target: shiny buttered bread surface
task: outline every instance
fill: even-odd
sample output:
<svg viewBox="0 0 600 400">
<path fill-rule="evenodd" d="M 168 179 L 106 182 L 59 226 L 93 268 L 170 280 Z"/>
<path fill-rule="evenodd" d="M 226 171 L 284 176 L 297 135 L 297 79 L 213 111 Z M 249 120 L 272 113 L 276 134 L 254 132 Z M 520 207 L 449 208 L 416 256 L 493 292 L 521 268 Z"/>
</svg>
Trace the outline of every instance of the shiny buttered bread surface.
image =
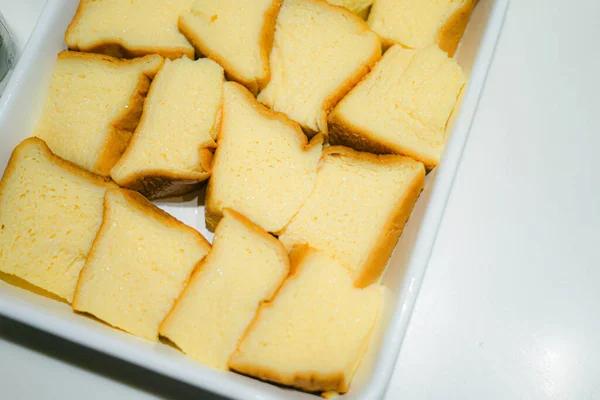
<svg viewBox="0 0 600 400">
<path fill-rule="evenodd" d="M 426 182 L 426 174 L 439 164 L 447 138 L 447 126 L 467 77 L 453 56 L 477 0 L 82 0 L 64 36 L 68 49 L 58 54 L 48 87 L 39 88 L 47 97 L 32 135 L 15 148 L 0 184 L 0 280 L 70 304 L 75 312 L 152 342 L 166 341 L 199 363 L 305 391 L 327 395 L 347 392 L 378 326 L 386 289 L 380 282 L 389 259 Z M 192 207 L 196 219 L 179 221 L 148 200 L 166 197 L 167 209 Z M 197 231 L 183 222 L 203 225 L 215 234 L 212 245 Z"/>
</svg>

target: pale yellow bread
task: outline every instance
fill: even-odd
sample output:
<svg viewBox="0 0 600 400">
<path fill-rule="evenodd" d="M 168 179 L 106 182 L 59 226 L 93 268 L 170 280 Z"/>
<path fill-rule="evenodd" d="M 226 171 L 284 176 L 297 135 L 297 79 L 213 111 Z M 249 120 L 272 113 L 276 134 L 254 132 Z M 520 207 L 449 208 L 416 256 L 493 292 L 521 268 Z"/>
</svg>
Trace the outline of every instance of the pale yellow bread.
<svg viewBox="0 0 600 400">
<path fill-rule="evenodd" d="M 297 245 L 306 244 L 318 250 L 329 250 L 345 266 L 350 270 L 356 285 L 362 287 L 376 281 L 383 271 L 424 184 L 425 170 L 423 164 L 406 157 L 394 155 L 377 155 L 359 152 L 340 146 L 331 146 L 325 149 L 319 166 L 315 188 L 311 195 L 291 221 L 279 234 L 279 238 L 289 250 Z"/>
<path fill-rule="evenodd" d="M 34 135 L 43 139 L 55 154 L 101 176 L 108 176 L 112 167 L 118 160 L 129 143 L 132 134 L 138 123 L 142 111 L 143 103 L 152 79 L 163 64 L 163 58 L 156 55 L 147 56 L 131 60 L 121 60 L 103 55 L 64 51 L 58 54 L 51 81 L 49 91 L 42 116 L 37 123 Z"/>
<path fill-rule="evenodd" d="M 157 341 L 159 325 L 166 316 L 185 287 L 192 272 L 210 250 L 210 245 L 202 235 L 155 206 L 138 193 L 124 189 L 111 189 L 106 192 L 104 206 L 104 218 L 78 282 L 72 306 L 75 311 L 88 313 L 113 326 L 151 341 Z"/>
<path fill-rule="evenodd" d="M 19 144 L 14 150 L 0 184 L 0 271 L 12 275 L 70 302 L 72 301 L 79 273 L 84 264 L 102 220 L 104 195 L 107 189 L 117 187 L 108 180 L 92 174 L 54 155 L 40 138 L 29 138 Z"/>
<path fill-rule="evenodd" d="M 254 94 L 269 81 L 269 55 L 272 45 L 275 22 L 282 0 L 196 0 L 193 4 L 191 10 L 180 17 L 179 22 L 179 27 L 182 32 L 200 53 L 220 63 L 224 68 L 228 78 L 243 84 Z"/>
<path fill-rule="evenodd" d="M 129 145 L 120 159 L 111 170 L 111 178 L 121 186 L 136 190 L 150 198 L 156 198 L 183 194 L 194 188 L 198 182 L 205 180 L 210 176 L 210 167 L 220 120 L 224 75 L 222 67 L 212 60 L 202 59 L 194 61 L 185 57 L 172 61 L 167 59 L 151 85 L 142 116 Z"/>
<path fill-rule="evenodd" d="M 366 19 L 368 15 L 371 6 L 374 0 L 327 0 L 328 3 L 346 8 L 354 13 L 360 17 Z"/>
<path fill-rule="evenodd" d="M 174 59 L 183 56 L 194 57 L 194 48 L 178 30 L 178 19 L 180 15 L 190 10 L 193 0 L 80 0 L 79 6 L 76 13 L 65 34 L 65 41 L 70 49 L 94 53 L 100 53 L 116 57 L 137 57 L 149 54 L 158 54 L 167 58 Z"/>
<path fill-rule="evenodd" d="M 369 344 L 371 334 L 381 309 L 384 291 L 383 287 L 375 284 L 361 289 L 355 288 L 349 271 L 326 253 L 303 248 L 292 259 L 292 274 L 284 283 L 272 302 L 263 304 L 229 362 L 230 368 L 247 375 L 313 392 L 346 392 Z"/>
<path fill-rule="evenodd" d="M 213 162 L 211 179 L 208 184 L 205 204 L 206 222 L 209 229 L 214 230 L 224 208 L 231 208 L 243 214 L 256 224 L 270 232 L 278 231 L 284 227 L 307 199 L 314 186 L 317 166 L 321 153 L 323 135 L 317 135 L 309 142 L 299 126 L 282 114 L 273 112 L 257 102 L 248 90 L 239 84 L 227 81 L 224 86 L 224 103 L 218 145 Z"/>
<path fill-rule="evenodd" d="M 369 25 L 382 39 L 386 48 L 396 42 L 407 48 L 417 49 L 436 44 L 451 56 L 453 56 L 463 34 L 471 14 L 478 0 L 375 0 L 367 21 Z"/>
<path fill-rule="evenodd" d="M 259 101 L 276 111 L 284 113 L 297 122 L 310 134 L 320 131 L 327 135 L 327 114 L 348 91 L 362 78 L 381 57 L 381 46 L 379 38 L 371 31 L 363 20 L 346 9 L 328 4 L 323 0 L 284 0 L 276 24 L 273 47 L 270 56 L 271 80 L 258 97 Z"/>
<path fill-rule="evenodd" d="M 271 300 L 273 296 L 289 273 L 289 260 L 287 250 L 278 240 L 240 214 L 227 208 L 216 230 L 211 251 L 192 278 L 190 282 L 172 310 L 161 326 L 160 334 L 171 341 L 190 357 L 209 366 L 226 371 L 228 360 L 248 326 L 255 316 L 261 302 Z"/>
<path fill-rule="evenodd" d="M 451 114 L 466 78 L 460 66 L 435 45 L 419 50 L 407 50 L 396 44 L 387 51 L 382 59 L 365 79 L 358 84 L 336 107 L 329 116 L 330 140 L 331 144 L 342 144 L 359 150 L 377 153 L 393 153 L 407 155 L 423 163 L 429 168 L 435 167 L 439 162 L 444 148 L 446 124 Z"/>
</svg>

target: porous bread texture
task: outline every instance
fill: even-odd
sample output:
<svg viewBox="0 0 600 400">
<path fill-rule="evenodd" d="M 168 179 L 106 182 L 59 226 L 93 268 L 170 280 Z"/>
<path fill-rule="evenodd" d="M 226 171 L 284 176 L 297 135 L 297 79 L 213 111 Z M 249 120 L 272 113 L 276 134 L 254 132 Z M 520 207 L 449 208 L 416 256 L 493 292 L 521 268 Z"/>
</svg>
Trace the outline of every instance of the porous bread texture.
<svg viewBox="0 0 600 400">
<path fill-rule="evenodd" d="M 157 198 L 183 194 L 195 188 L 199 182 L 209 179 L 212 151 L 216 146 L 216 138 L 220 121 L 224 75 L 222 67 L 212 60 L 204 59 L 193 61 L 185 57 L 173 61 L 167 60 L 152 82 L 141 119 L 125 152 L 111 171 L 111 178 L 121 186 L 139 191 L 148 198 Z"/>
<path fill-rule="evenodd" d="M 407 50 L 396 44 L 387 51 L 382 59 L 374 68 L 336 107 L 329 116 L 330 136 L 330 143 L 345 145 L 358 150 L 376 153 L 393 153 L 406 155 L 424 163 L 429 170 L 439 163 L 445 144 L 445 133 L 447 122 L 454 108 L 459 94 L 465 82 L 466 78 L 460 66 L 435 45 L 419 50 Z"/>
<path fill-rule="evenodd" d="M 160 334 L 171 341 L 190 357 L 209 366 L 226 371 L 228 360 L 248 326 L 255 316 L 260 303 L 271 299 L 289 273 L 289 260 L 287 250 L 278 240 L 240 214 L 232 210 L 224 209 L 224 215 L 216 229 L 211 251 L 192 278 L 185 290 L 161 326 Z"/>
<path fill-rule="evenodd" d="M 95 54 L 64 51 L 58 54 L 51 81 L 49 91 L 42 115 L 37 123 L 34 135 L 44 140 L 55 154 L 99 175 L 108 176 L 112 167 L 118 160 L 129 143 L 132 134 L 138 123 L 142 111 L 143 103 L 152 79 L 163 64 L 163 58 L 157 55 L 151 55 L 131 60 L 122 60 L 107 56 Z"/>
<path fill-rule="evenodd" d="M 157 342 L 159 325 L 166 316 L 185 287 L 192 272 L 210 250 L 210 245 L 201 234 L 159 209 L 138 193 L 124 189 L 111 189 L 106 192 L 104 206 L 104 218 L 89 255 L 80 275 L 72 305 L 75 311 L 88 313 L 113 326 L 140 337 Z"/>
<path fill-rule="evenodd" d="M 216 61 L 224 67 L 228 79 L 236 81 L 244 85 L 254 94 L 268 82 L 270 76 L 269 69 L 269 54 L 272 48 L 274 27 L 278 12 L 281 4 L 281 0 L 222 0 L 217 2 L 210 0 L 196 0 L 193 4 L 190 11 L 182 15 L 179 20 L 179 29 L 194 46 L 199 53 Z"/>
<path fill-rule="evenodd" d="M 368 15 L 371 6 L 374 0 L 327 0 L 328 3 L 339 6 L 343 7 L 351 11 L 360 17 L 366 19 Z"/>
<path fill-rule="evenodd" d="M 378 280 L 384 269 L 424 184 L 425 170 L 423 164 L 406 157 L 395 155 L 380 155 L 358 152 L 342 146 L 330 146 L 325 149 L 318 169 L 315 188 L 308 199 L 291 221 L 279 234 L 279 238 L 289 250 L 298 245 L 306 244 L 318 250 L 329 250 L 340 263 L 350 270 L 356 287 L 364 287 Z"/>
<path fill-rule="evenodd" d="M 178 20 L 181 14 L 189 11 L 194 0 L 80 0 L 77 11 L 65 34 L 65 41 L 70 49 L 86 52 L 107 54 L 111 56 L 129 58 L 143 56 L 149 54 L 158 54 L 166 58 L 175 59 L 185 55 L 194 59 L 194 48 L 178 30 Z"/>
<path fill-rule="evenodd" d="M 436 44 L 451 56 L 453 56 L 464 32 L 472 12 L 478 0 L 375 0 L 367 21 L 369 25 L 382 39 L 385 47 L 389 47 L 396 42 L 407 48 L 417 49 Z"/>
<path fill-rule="evenodd" d="M 247 375 L 312 392 L 346 392 L 368 346 L 373 328 L 378 318 L 382 304 L 384 291 L 383 287 L 375 284 L 365 288 L 355 288 L 349 271 L 328 254 L 307 248 L 299 251 L 292 259 L 292 274 L 284 283 L 272 302 L 263 303 L 229 362 L 230 368 Z"/>
<path fill-rule="evenodd" d="M 381 57 L 381 44 L 379 38 L 368 27 L 364 21 L 346 9 L 328 4 L 323 0 L 284 0 L 276 24 L 273 47 L 270 56 L 271 80 L 258 96 L 259 101 L 276 111 L 284 113 L 290 118 L 298 122 L 309 135 L 320 132 L 327 136 L 327 114 L 348 91 L 362 78 Z"/>
<path fill-rule="evenodd" d="M 314 186 L 317 166 L 321 153 L 323 137 L 319 134 L 309 142 L 299 126 L 282 114 L 271 111 L 256 101 L 249 91 L 239 84 L 227 81 L 224 85 L 224 101 L 220 131 L 212 168 L 212 175 L 208 184 L 205 205 L 206 223 L 209 230 L 214 230 L 221 216 L 223 208 L 230 208 L 243 214 L 256 224 L 269 232 L 278 231 L 286 225 L 308 197 Z"/>
<path fill-rule="evenodd" d="M 104 195 L 107 189 L 117 186 L 108 180 L 92 174 L 54 155 L 40 138 L 30 138 L 23 141 L 14 149 L 0 184 L 0 271 L 13 275 L 57 296 L 71 303 L 79 275 L 102 221 Z"/>
</svg>

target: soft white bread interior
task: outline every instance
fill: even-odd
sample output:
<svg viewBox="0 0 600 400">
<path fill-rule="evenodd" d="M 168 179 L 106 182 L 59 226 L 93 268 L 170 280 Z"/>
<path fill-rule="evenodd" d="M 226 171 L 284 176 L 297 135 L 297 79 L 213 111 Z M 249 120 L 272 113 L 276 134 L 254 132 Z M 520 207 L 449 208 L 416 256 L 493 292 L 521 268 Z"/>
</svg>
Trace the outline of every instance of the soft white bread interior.
<svg viewBox="0 0 600 400">
<path fill-rule="evenodd" d="M 72 306 L 75 311 L 88 313 L 113 326 L 151 341 L 158 341 L 158 327 L 168 313 L 183 290 L 192 272 L 210 250 L 210 245 L 202 235 L 155 206 L 138 193 L 124 189 L 111 189 L 106 192 L 104 206 L 104 218 L 87 260 L 81 272 Z"/>
<path fill-rule="evenodd" d="M 384 291 L 383 287 L 375 284 L 361 289 L 354 286 L 350 272 L 326 253 L 305 248 L 292 257 L 292 274 L 284 283 L 272 302 L 263 304 L 229 362 L 230 368 L 247 375 L 313 392 L 346 392 L 368 346 L 370 337 L 381 309 Z"/>
<path fill-rule="evenodd" d="M 112 167 L 123 153 L 139 120 L 144 102 L 151 80 L 163 64 L 163 57 L 152 55 L 130 60 L 122 60 L 103 55 L 65 51 L 58 54 L 51 81 L 49 91 L 43 113 L 36 126 L 35 135 L 43 139 L 55 154 L 99 175 L 108 176 Z"/>
<path fill-rule="evenodd" d="M 192 278 L 190 282 L 172 310 L 161 326 L 160 334 L 170 340 L 189 356 L 198 361 L 215 368 L 226 370 L 228 360 L 248 326 L 255 316 L 261 302 L 271 300 L 273 296 L 289 273 L 289 260 L 287 250 L 278 240 L 240 214 L 227 208 L 216 230 L 211 251 Z"/>
<path fill-rule="evenodd" d="M 368 15 L 371 6 L 374 0 L 327 0 L 328 3 L 346 8 L 354 13 L 360 17 L 366 19 Z"/>
<path fill-rule="evenodd" d="M 111 177 L 121 186 L 136 190 L 150 198 L 155 198 L 182 194 L 194 188 L 196 183 L 205 180 L 209 177 L 212 157 L 212 150 L 216 145 L 222 102 L 222 89 L 224 81 L 223 69 L 214 61 L 207 59 L 200 59 L 196 62 L 184 57 L 173 61 L 167 60 L 152 82 L 141 119 L 124 154 L 111 171 Z"/>
<path fill-rule="evenodd" d="M 359 152 L 340 146 L 330 146 L 324 150 L 317 174 L 316 186 L 310 197 L 279 235 L 279 239 L 290 249 L 297 245 L 306 244 L 318 250 L 328 250 L 345 266 L 350 269 L 356 286 L 363 287 L 377 280 L 384 269 L 424 184 L 425 170 L 423 164 L 406 157 L 394 155 L 377 155 Z"/>
<path fill-rule="evenodd" d="M 444 148 L 446 124 L 451 114 L 466 78 L 460 66 L 444 52 L 434 45 L 421 50 L 407 50 L 396 44 L 387 51 L 382 59 L 365 79 L 358 84 L 336 107 L 329 116 L 330 140 L 331 144 L 342 144 L 359 150 L 377 153 L 393 153 L 407 155 L 422 162 L 429 168 L 435 167 L 439 162 Z"/>
<path fill-rule="evenodd" d="M 284 113 L 297 122 L 310 134 L 320 131 L 327 135 L 327 114 L 331 109 L 370 69 L 381 58 L 381 46 L 379 38 L 371 31 L 363 20 L 346 9 L 328 4 L 323 0 L 284 0 L 276 24 L 273 46 L 270 57 L 271 79 L 267 86 L 259 93 L 258 100 L 276 111 Z"/>
<path fill-rule="evenodd" d="M 478 0 L 375 0 L 368 18 L 368 24 L 382 39 L 387 48 L 395 42 L 407 48 L 417 49 L 436 44 L 451 56 L 453 56 L 464 32 L 471 14 Z"/>
<path fill-rule="evenodd" d="M 269 55 L 272 45 L 275 22 L 282 0 L 255 0 L 251 1 L 225 0 L 216 1 L 210 0 L 196 0 L 190 11 L 182 15 L 179 20 L 179 27 L 181 31 L 200 53 L 220 63 L 225 69 L 228 78 L 243 84 L 254 94 L 269 81 Z"/>
<path fill-rule="evenodd" d="M 239 84 L 227 81 L 224 86 L 224 103 L 218 145 L 213 162 L 212 176 L 208 184 L 205 204 L 206 224 L 213 231 L 225 208 L 230 208 L 241 213 L 258 225 L 270 232 L 278 231 L 284 227 L 307 199 L 314 186 L 317 166 L 321 153 L 322 135 L 317 135 L 309 142 L 299 126 L 282 114 L 273 112 L 257 102 L 248 90 Z"/>
<path fill-rule="evenodd" d="M 0 184 L 0 271 L 14 275 L 71 303 L 79 275 L 102 221 L 104 195 L 107 189 L 117 187 L 108 180 L 92 174 L 54 155 L 43 141 L 38 138 L 29 138 L 18 145 L 13 152 Z"/>
<path fill-rule="evenodd" d="M 100 53 L 116 57 L 137 57 L 149 54 L 158 54 L 164 57 L 174 59 L 183 56 L 194 57 L 194 50 L 192 46 L 178 30 L 178 17 L 189 10 L 194 0 L 80 0 L 79 6 L 76 13 L 65 34 L 65 41 L 70 49 L 95 53 Z"/>
</svg>

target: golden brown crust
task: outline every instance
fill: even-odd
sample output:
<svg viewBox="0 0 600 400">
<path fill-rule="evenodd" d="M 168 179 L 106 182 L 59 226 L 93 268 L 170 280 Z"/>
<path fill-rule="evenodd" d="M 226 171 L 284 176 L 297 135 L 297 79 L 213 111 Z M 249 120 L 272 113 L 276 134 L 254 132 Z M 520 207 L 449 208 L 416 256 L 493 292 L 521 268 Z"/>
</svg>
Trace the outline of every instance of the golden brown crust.
<svg viewBox="0 0 600 400">
<path fill-rule="evenodd" d="M 129 47 L 119 40 L 104 42 L 99 42 L 89 46 L 80 46 L 71 38 L 71 34 L 82 19 L 83 10 L 86 4 L 96 0 L 80 0 L 77 10 L 65 33 L 64 38 L 65 42 L 70 50 L 79 51 L 89 53 L 96 53 L 119 58 L 134 58 L 152 54 L 157 54 L 165 58 L 174 59 L 179 58 L 185 55 L 192 59 L 194 58 L 194 50 L 190 48 L 180 48 L 176 47 L 160 48 Z"/>
<path fill-rule="evenodd" d="M 358 127 L 345 119 L 335 110 L 329 116 L 329 144 L 346 146 L 359 151 L 377 154 L 394 154 L 408 156 L 424 164 L 428 171 L 432 169 L 438 164 L 439 160 L 427 156 L 427 155 L 413 151 L 410 149 L 402 147 L 394 143 L 388 143 L 379 139 L 374 137 L 372 133 L 368 131 Z"/>
<path fill-rule="evenodd" d="M 211 149 L 216 147 L 216 143 L 214 143 L 198 149 L 200 156 L 199 170 L 188 173 L 177 171 L 170 171 L 159 169 L 150 169 L 128 177 L 123 180 L 118 182 L 120 186 L 140 192 L 146 197 L 150 199 L 156 199 L 183 195 L 196 189 L 199 183 L 209 179 L 213 154 Z M 124 150 L 117 160 L 113 163 L 113 167 L 119 159 L 126 159 L 140 138 L 137 129 L 144 125 L 146 117 L 150 112 L 148 105 L 145 101 L 145 97 L 151 97 L 154 90 L 154 85 L 150 85 L 146 95 L 142 99 L 141 117 L 139 117 L 132 129 L 133 133 Z M 135 106 L 130 104 L 129 109 Z"/>
<path fill-rule="evenodd" d="M 383 165 L 388 165 L 398 163 L 404 163 L 409 160 L 414 163 L 418 171 L 405 194 L 399 198 L 382 229 L 376 241 L 377 245 L 371 249 L 369 256 L 362 266 L 358 266 L 357 271 L 361 271 L 355 282 L 356 287 L 365 287 L 379 279 L 398 240 L 417 200 L 424 186 L 425 170 L 423 164 L 403 156 L 395 155 L 376 155 L 371 153 L 361 152 L 342 146 L 331 146 L 323 150 L 323 157 L 346 157 L 354 160 Z"/>
<path fill-rule="evenodd" d="M 263 27 L 261 33 L 261 52 L 260 56 L 263 67 L 264 75 L 259 77 L 255 80 L 250 81 L 241 76 L 234 65 L 232 65 L 225 59 L 211 49 L 202 38 L 195 34 L 193 27 L 189 25 L 185 18 L 185 14 L 179 17 L 179 28 L 181 32 L 193 46 L 199 54 L 211 59 L 223 66 L 227 79 L 241 83 L 255 96 L 262 87 L 267 84 L 270 78 L 269 57 L 272 47 L 276 20 L 281 6 L 282 0 L 272 0 L 271 6 L 264 15 Z"/>
<path fill-rule="evenodd" d="M 24 150 L 27 146 L 36 146 L 48 157 L 49 161 L 58 166 L 67 170 L 72 173 L 97 185 L 109 188 L 117 188 L 118 186 L 109 178 L 100 176 L 88 171 L 69 161 L 65 160 L 54 154 L 44 141 L 37 137 L 31 137 L 24 140 L 14 148 L 3 176 L 8 176 L 13 173 L 16 168 L 20 152 Z M 0 183 L 0 193 L 2 193 L 4 189 L 4 177 Z"/>
<path fill-rule="evenodd" d="M 254 109 L 257 112 L 266 118 L 278 120 L 293 129 L 302 144 L 302 151 L 307 152 L 311 151 L 313 147 L 322 145 L 324 140 L 323 134 L 319 134 L 315 136 L 309 141 L 298 123 L 288 118 L 285 114 L 278 112 L 272 110 L 257 101 L 255 97 L 242 85 L 236 82 L 226 82 L 225 85 L 229 85 L 239 88 L 240 92 Z M 205 198 L 205 218 L 207 229 L 214 232 L 218 223 L 222 217 L 222 212 L 221 208 L 213 194 L 213 180 L 212 176 L 208 183 Z M 221 140 L 225 131 L 225 124 L 226 118 L 223 111 L 218 139 Z M 217 160 L 220 150 L 218 145 L 214 155 L 214 160 Z M 224 103 L 223 109 L 226 108 Z"/>
<path fill-rule="evenodd" d="M 425 167 L 420 163 L 422 167 L 418 174 L 413 180 L 407 192 L 401 197 L 399 197 L 393 211 L 389 217 L 376 241 L 377 245 L 372 250 L 362 269 L 362 273 L 355 279 L 355 286 L 363 288 L 379 280 L 384 271 L 390 257 L 396 245 L 411 214 L 415 204 L 423 189 L 425 180 Z"/>
<path fill-rule="evenodd" d="M 456 50 L 465 30 L 473 10 L 478 1 L 479 0 L 470 0 L 465 3 L 465 5 L 454 13 L 440 30 L 437 34 L 437 39 L 439 47 L 443 50 L 448 53 L 449 57 L 453 57 Z"/>
<path fill-rule="evenodd" d="M 129 60 L 123 60 L 104 55 L 77 52 L 73 51 L 63 51 L 58 54 L 58 59 L 71 59 L 78 58 L 84 60 L 92 60 L 120 66 L 123 66 L 148 63 L 148 69 L 142 72 L 135 89 L 130 98 L 129 104 L 121 116 L 117 118 L 111 125 L 111 129 L 109 135 L 105 138 L 103 151 L 99 154 L 93 169 L 94 172 L 103 176 L 110 176 L 110 170 L 122 155 L 128 145 L 132 135 L 140 119 L 145 98 L 150 86 L 151 80 L 162 66 L 164 59 L 157 55 L 150 55 L 135 59 Z"/>
<path fill-rule="evenodd" d="M 308 372 L 301 372 L 288 376 L 283 375 L 274 369 L 263 367 L 259 367 L 254 364 L 243 362 L 240 358 L 240 351 L 239 345 L 231 355 L 227 366 L 232 370 L 255 378 L 301 389 L 310 392 L 328 392 L 333 391 L 341 393 L 347 392 L 348 388 L 345 381 L 343 371 L 330 374 L 322 374 L 316 371 Z M 301 270 L 302 263 L 311 253 L 317 251 L 307 245 L 303 244 L 294 247 L 290 253 L 290 270 L 289 274 L 272 298 L 275 299 L 286 283 L 291 280 L 296 279 Z M 240 345 L 244 340 L 255 328 L 264 310 L 273 307 L 272 300 L 261 303 L 255 317 L 246 329 L 239 342 Z"/>
</svg>

